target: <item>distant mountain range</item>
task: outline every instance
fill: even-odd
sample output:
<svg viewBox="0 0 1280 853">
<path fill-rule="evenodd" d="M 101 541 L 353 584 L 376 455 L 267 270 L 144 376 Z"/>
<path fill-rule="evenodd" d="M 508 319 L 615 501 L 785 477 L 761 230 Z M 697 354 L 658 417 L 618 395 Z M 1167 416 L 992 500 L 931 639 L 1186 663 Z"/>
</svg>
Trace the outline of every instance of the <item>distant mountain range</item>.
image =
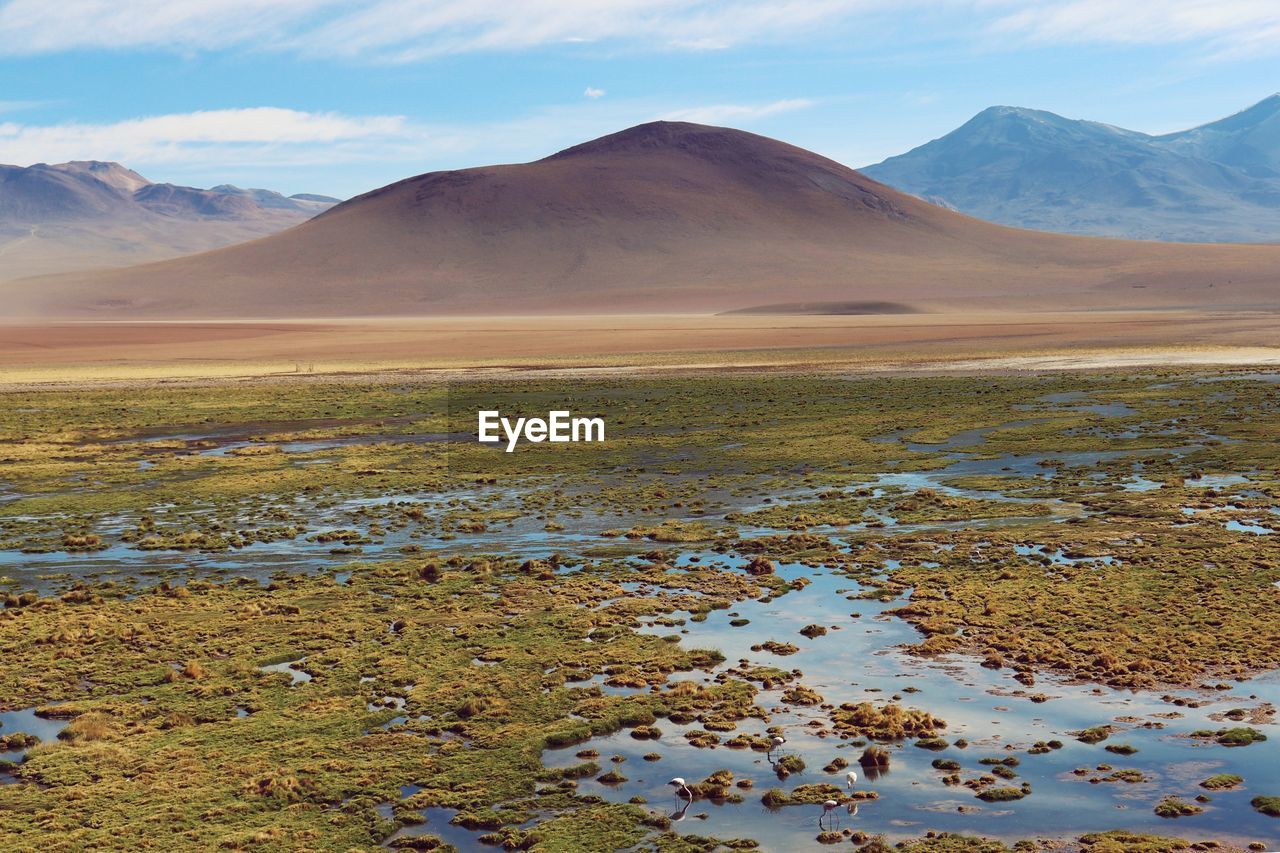
<svg viewBox="0 0 1280 853">
<path fill-rule="evenodd" d="M 0 281 L 40 274 L 136 264 L 194 253 L 272 234 L 302 222 L 338 203 L 338 199 L 314 195 L 285 196 L 268 190 L 221 185 L 208 190 L 153 182 L 116 162 L 76 161 L 53 165 L 41 164 L 25 167 L 0 165 Z"/>
<path fill-rule="evenodd" d="M 1011 226 L 1088 235 L 1175 241 L 1280 242 L 1280 93 L 1230 117 L 1184 131 L 1155 136 L 1090 121 L 1068 119 L 1046 111 L 1000 106 L 988 108 L 948 135 L 860 171 L 895 188 L 970 215 Z"/>
<path fill-rule="evenodd" d="M 0 286 L 0 300 L 11 316 L 108 318 L 256 318 L 720 311 L 903 313 L 914 310 L 1237 306 L 1276 306 L 1280 246 L 1176 245 L 1049 234 L 1010 228 L 968 217 L 901 193 L 815 153 L 744 131 L 676 122 L 654 122 L 590 141 L 531 163 L 428 173 L 367 192 L 281 234 L 188 257 L 124 269 L 49 276 Z"/>
</svg>

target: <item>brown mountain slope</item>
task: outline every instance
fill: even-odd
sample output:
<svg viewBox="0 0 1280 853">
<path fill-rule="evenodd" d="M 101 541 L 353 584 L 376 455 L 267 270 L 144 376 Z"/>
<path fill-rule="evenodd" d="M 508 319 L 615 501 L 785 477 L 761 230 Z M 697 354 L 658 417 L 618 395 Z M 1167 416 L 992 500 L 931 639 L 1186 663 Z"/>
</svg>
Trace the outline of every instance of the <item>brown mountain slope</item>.
<svg viewBox="0 0 1280 853">
<path fill-rule="evenodd" d="M 724 310 L 768 303 L 882 301 L 925 307 L 967 306 L 1024 308 L 1204 305 L 1276 306 L 1280 299 L 1280 246 L 1190 246 L 1078 238 L 1004 228 L 959 215 L 889 189 L 840 164 L 778 141 L 730 129 L 658 121 L 578 146 L 534 163 L 425 174 L 367 193 L 289 231 L 243 245 L 132 269 L 18 282 L 2 295 L 20 314 L 73 317 L 275 317 Z"/>
<path fill-rule="evenodd" d="M 121 267 L 194 253 L 266 236 L 296 225 L 332 206 L 336 199 L 286 197 L 274 192 L 223 186 L 207 190 L 155 183 L 115 162 L 74 161 L 57 165 L 39 164 L 27 167 L 0 165 L 0 281 L 35 275 L 105 267 Z"/>
</svg>

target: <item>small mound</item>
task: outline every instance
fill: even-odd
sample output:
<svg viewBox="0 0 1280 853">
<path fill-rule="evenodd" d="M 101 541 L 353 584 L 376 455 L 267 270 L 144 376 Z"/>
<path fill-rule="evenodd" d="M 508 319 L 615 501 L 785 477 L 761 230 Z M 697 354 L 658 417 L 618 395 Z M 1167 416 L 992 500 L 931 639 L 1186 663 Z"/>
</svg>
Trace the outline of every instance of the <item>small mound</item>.
<svg viewBox="0 0 1280 853">
<path fill-rule="evenodd" d="M 860 315 L 911 314 L 922 313 L 921 309 L 904 303 L 881 301 L 843 301 L 839 302 L 812 302 L 778 303 L 754 306 L 722 312 L 721 315 Z"/>
</svg>

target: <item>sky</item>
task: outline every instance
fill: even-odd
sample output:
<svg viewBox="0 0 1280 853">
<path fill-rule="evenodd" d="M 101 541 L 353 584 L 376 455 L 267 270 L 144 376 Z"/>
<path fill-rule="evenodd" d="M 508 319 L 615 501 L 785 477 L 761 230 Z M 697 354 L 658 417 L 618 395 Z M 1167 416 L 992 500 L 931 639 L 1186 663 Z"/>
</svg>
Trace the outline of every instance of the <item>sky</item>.
<svg viewBox="0 0 1280 853">
<path fill-rule="evenodd" d="M 1269 0 L 596 0 L 0 0 L 0 163 L 19 165 L 80 159 L 119 160 L 153 180 L 205 187 L 223 183 L 347 197 L 420 172 L 536 159 L 579 142 L 657 118 L 735 126 L 785 140 L 858 168 L 941 136 L 992 104 L 1031 107 L 1156 134 L 1186 128 L 1234 113 L 1280 90 L 1280 2 Z"/>
</svg>

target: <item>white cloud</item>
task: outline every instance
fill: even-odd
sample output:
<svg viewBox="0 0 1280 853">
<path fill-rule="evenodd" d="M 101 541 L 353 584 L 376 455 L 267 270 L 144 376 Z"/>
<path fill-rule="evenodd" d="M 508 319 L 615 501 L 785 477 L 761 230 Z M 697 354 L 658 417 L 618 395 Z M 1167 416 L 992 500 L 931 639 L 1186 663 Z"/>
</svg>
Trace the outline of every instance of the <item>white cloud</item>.
<svg viewBox="0 0 1280 853">
<path fill-rule="evenodd" d="M 56 0 L 0 0 L 0 55 L 25 55 L 80 49 L 152 49 L 194 51 L 239 48 L 288 51 L 312 56 L 357 58 L 375 61 L 413 61 L 440 55 L 480 51 L 512 51 L 552 45 L 609 44 L 656 50 L 711 50 L 834 32 L 841 26 L 863 41 L 874 32 L 867 28 L 885 20 L 935 35 L 967 40 L 986 29 L 1008 46 L 1062 41 L 1112 43 L 1196 43 L 1220 55 L 1280 51 L 1280 4 L 1272 0 L 939 0 L 487 0 Z M 942 27 L 938 15 L 950 12 L 964 17 Z"/>
<path fill-rule="evenodd" d="M 452 53 L 525 49 L 544 45 L 612 42 L 658 49 L 707 50 L 809 32 L 832 21 L 870 11 L 895 8 L 894 0 L 519 0 L 163 0 L 0 0 L 0 54 L 21 55 L 89 48 L 155 48 L 184 51 L 242 47 L 286 50 L 309 55 L 357 57 L 383 61 L 408 61 Z"/>
<path fill-rule="evenodd" d="M 348 117 L 330 113 L 311 113 L 279 108 L 261 107 L 207 111 L 146 117 L 106 124 L 66 123 L 40 126 L 12 122 L 0 123 L 0 162 L 28 165 L 35 162 L 57 162 L 76 159 L 117 160 L 128 164 L 187 163 L 194 162 L 233 163 L 246 161 L 287 163 L 297 158 L 328 157 L 345 148 L 353 152 L 358 144 L 372 141 L 382 144 L 409 136 L 409 128 L 403 116 Z"/>
<path fill-rule="evenodd" d="M 561 44 L 622 44 L 662 50 L 705 50 L 776 39 L 810 32 L 835 18 L 894 6 L 894 0 L 518 0 L 366 0 L 357 8 L 323 23 L 287 43 L 302 53 L 366 57 L 394 61 L 412 61 L 440 55 L 482 51 L 507 51 Z"/>
<path fill-rule="evenodd" d="M 679 109 L 665 113 L 662 118 L 674 121 L 683 121 L 708 124 L 736 123 L 744 123 L 781 113 L 790 112 L 807 108 L 815 104 L 812 100 L 801 98 L 779 100 L 761 104 L 719 104 Z"/>
<path fill-rule="evenodd" d="M 1115 2 L 1111 0 L 1042 0 L 1024 5 L 1015 11 L 998 14 L 991 25 L 993 32 L 1039 42 L 1145 44 L 1194 43 L 1204 45 L 1210 53 L 1220 56 L 1280 52 L 1280 4 L 1272 0 L 1146 0 L 1142 2 Z"/>
<path fill-rule="evenodd" d="M 51 102 L 47 101 L 33 100 L 0 100 L 0 113 L 13 112 L 48 106 Z"/>
<path fill-rule="evenodd" d="M 25 55 L 78 49 L 155 48 L 182 51 L 247 48 L 384 61 L 413 61 L 440 55 L 480 51 L 506 51 L 561 44 L 610 43 L 664 50 L 717 50 L 748 43 L 801 37 L 888 13 L 901 22 L 914 14 L 927 31 L 929 16 L 945 11 L 966 13 L 970 27 L 956 28 L 957 38 L 985 28 L 1001 37 L 1005 45 L 1064 41 L 1115 43 L 1202 43 L 1218 55 L 1280 51 L 1280 4 L 1272 0 L 1145 0 L 1141 3 L 1105 0 L 673 0 L 276 0 L 0 0 L 0 54 Z"/>
<path fill-rule="evenodd" d="M 112 48 L 155 47 L 186 50 L 269 43 L 325 8 L 340 5 L 334 0 L 56 0 L 8 0 L 0 6 L 0 52 L 13 55 L 33 54 L 83 48 Z"/>
<path fill-rule="evenodd" d="M 214 110 L 136 118 L 112 123 L 68 122 L 44 125 L 0 121 L 0 163 L 23 165 L 90 159 L 119 161 L 158 180 L 176 180 L 175 176 L 223 182 L 219 175 L 261 169 L 276 173 L 313 168 L 334 170 L 345 164 L 404 164 L 404 175 L 435 169 L 536 159 L 568 146 L 657 118 L 748 126 L 755 120 L 811 105 L 805 98 L 757 104 L 721 104 L 665 109 L 649 101 L 577 102 L 502 121 L 465 124 L 420 122 L 393 115 L 357 116 L 266 107 Z"/>
<path fill-rule="evenodd" d="M 585 97 L 592 99 L 598 99 L 604 96 L 606 93 L 605 89 L 587 86 L 583 93 Z"/>
</svg>

